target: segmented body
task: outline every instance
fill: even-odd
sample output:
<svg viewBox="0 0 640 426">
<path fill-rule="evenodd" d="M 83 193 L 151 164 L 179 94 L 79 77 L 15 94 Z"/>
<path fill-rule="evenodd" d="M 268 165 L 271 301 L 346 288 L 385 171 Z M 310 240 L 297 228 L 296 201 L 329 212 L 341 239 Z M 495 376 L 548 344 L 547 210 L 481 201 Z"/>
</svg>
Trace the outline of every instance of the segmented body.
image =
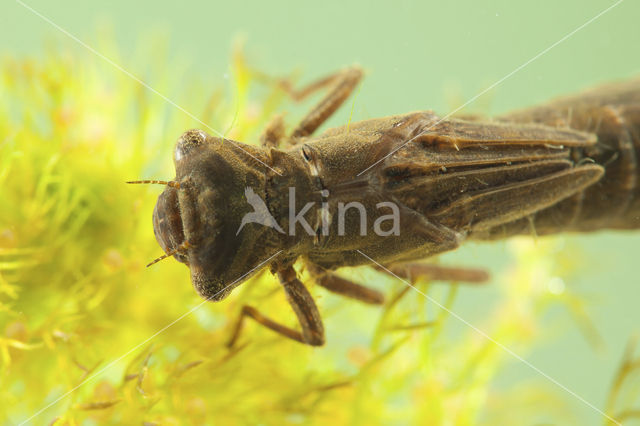
<svg viewBox="0 0 640 426">
<path fill-rule="evenodd" d="M 454 248 L 465 239 L 497 239 L 519 234 L 546 234 L 571 231 L 587 232 L 605 228 L 622 229 L 640 229 L 640 186 L 637 162 L 640 151 L 640 80 L 609 86 L 487 121 L 450 119 L 442 120 L 432 112 L 420 112 L 366 121 L 330 130 L 302 145 L 321 183 L 317 190 L 326 189 L 332 194 L 328 201 L 334 214 L 338 202 L 358 201 L 369 207 L 388 199 L 400 205 L 402 226 L 399 237 L 349 234 L 347 240 L 334 237 L 318 238 L 322 243 L 308 249 L 311 260 L 328 268 L 364 263 L 358 249 L 383 262 L 414 260 Z M 371 164 L 375 165 L 358 176 L 359 171 Z M 372 207 L 366 213 L 375 215 Z"/>
<path fill-rule="evenodd" d="M 308 86 L 313 89 L 334 82 L 336 87 L 303 119 L 290 138 L 293 146 L 285 150 L 276 148 L 285 131 L 281 120 L 274 120 L 263 135 L 261 148 L 211 136 L 200 130 L 186 131 L 177 142 L 175 152 L 176 178 L 172 181 L 137 181 L 168 184 L 154 210 L 154 232 L 165 253 L 188 265 L 194 287 L 206 300 L 221 300 L 266 263 L 277 276 L 298 319 L 301 331 L 279 324 L 249 306 L 244 306 L 228 345 L 233 347 L 247 317 L 288 338 L 313 346 L 324 344 L 324 330 L 318 309 L 292 266 L 301 257 L 318 284 L 328 290 L 369 303 L 383 303 L 382 293 L 342 278 L 330 271 L 345 266 L 373 264 L 397 276 L 408 266 L 409 275 L 426 271 L 422 263 L 395 265 L 403 262 L 419 260 L 454 249 L 467 239 L 498 239 L 520 234 L 546 234 L 570 231 L 589 232 L 600 229 L 640 229 L 640 80 L 612 85 L 490 120 L 441 118 L 429 110 L 353 123 L 311 137 L 315 129 L 350 95 L 363 73 L 353 67 Z M 483 281 L 487 274 L 471 274 L 471 278 Z"/>
<path fill-rule="evenodd" d="M 604 176 L 596 183 L 555 206 L 535 214 L 533 218 L 538 232 L 545 233 L 568 231 L 579 231 L 586 232 L 604 228 L 623 229 L 640 229 L 640 142 L 640 79 L 627 82 L 604 86 L 579 95 L 558 100 L 549 104 L 520 111 L 500 117 L 506 121 L 517 122 L 534 122 L 561 127 L 566 127 L 593 133 L 597 136 L 597 144 L 587 147 L 578 147 L 571 149 L 570 159 L 577 164 L 586 161 L 591 161 L 605 168 Z M 523 223 L 511 224 L 506 233 L 522 232 Z"/>
<path fill-rule="evenodd" d="M 156 236 L 164 250 L 190 266 L 192 280 L 199 293 L 216 301 L 223 298 L 246 277 L 247 271 L 267 258 L 273 271 L 286 271 L 300 257 L 325 270 L 374 262 L 386 265 L 425 258 L 454 249 L 468 239 L 498 239 L 520 234 L 546 234 L 571 231 L 589 232 L 600 229 L 640 229 L 640 183 L 637 163 L 640 151 L 640 80 L 611 85 L 490 120 L 441 118 L 429 110 L 363 121 L 328 130 L 319 136 L 306 136 L 337 107 L 327 99 L 344 100 L 362 74 L 351 69 L 336 90 L 312 112 L 295 133 L 292 147 L 283 151 L 267 144 L 262 148 L 213 137 L 199 130 L 187 131 L 177 142 L 175 157 L 177 177 L 159 198 L 154 217 Z M 245 196 L 249 187 L 252 197 L 262 200 L 278 227 L 253 222 L 241 228 L 242 218 L 254 210 Z M 397 232 L 377 232 L 375 218 L 393 213 L 399 222 Z M 356 202 L 362 209 L 350 209 L 341 219 L 340 208 Z M 302 212 L 308 226 L 304 227 L 294 219 Z"/>
</svg>

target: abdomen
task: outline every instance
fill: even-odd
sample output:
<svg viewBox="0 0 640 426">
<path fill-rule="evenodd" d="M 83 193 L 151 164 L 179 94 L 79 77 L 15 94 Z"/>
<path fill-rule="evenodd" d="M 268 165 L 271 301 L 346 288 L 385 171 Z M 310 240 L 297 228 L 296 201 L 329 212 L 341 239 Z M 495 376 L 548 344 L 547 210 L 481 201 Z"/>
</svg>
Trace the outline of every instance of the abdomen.
<svg viewBox="0 0 640 426">
<path fill-rule="evenodd" d="M 531 218 L 510 224 L 503 230 L 495 230 L 495 234 L 506 233 L 530 233 L 532 223 L 537 233 L 546 234 L 567 231 L 586 232 L 604 228 L 623 229 L 640 229 L 640 167 L 638 163 L 640 156 L 640 80 L 636 80 L 600 87 L 581 94 L 502 116 L 500 120 L 521 123 L 538 123 L 559 127 L 565 127 L 597 134 L 597 142 L 594 146 L 573 148 L 571 152 L 571 159 L 576 164 L 594 162 L 604 167 L 606 173 L 600 180 L 586 189 L 554 206 L 538 212 Z"/>
</svg>

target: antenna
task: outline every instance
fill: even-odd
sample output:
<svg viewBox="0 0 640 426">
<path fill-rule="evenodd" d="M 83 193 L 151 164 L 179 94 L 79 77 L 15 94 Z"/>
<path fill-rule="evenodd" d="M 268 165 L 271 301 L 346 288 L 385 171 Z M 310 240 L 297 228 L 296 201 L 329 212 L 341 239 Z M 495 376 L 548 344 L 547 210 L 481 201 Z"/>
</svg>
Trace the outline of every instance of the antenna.
<svg viewBox="0 0 640 426">
<path fill-rule="evenodd" d="M 153 260 L 153 261 L 146 265 L 146 267 L 149 267 L 158 262 L 164 259 L 172 256 L 176 254 L 177 253 L 181 253 L 185 251 L 192 246 L 188 241 L 184 241 L 183 243 L 178 246 L 178 247 L 159 257 Z"/>
<path fill-rule="evenodd" d="M 139 180 L 137 181 L 128 181 L 125 183 L 130 184 L 160 184 L 169 186 L 178 189 L 180 188 L 180 183 L 176 181 L 151 180 Z"/>
</svg>

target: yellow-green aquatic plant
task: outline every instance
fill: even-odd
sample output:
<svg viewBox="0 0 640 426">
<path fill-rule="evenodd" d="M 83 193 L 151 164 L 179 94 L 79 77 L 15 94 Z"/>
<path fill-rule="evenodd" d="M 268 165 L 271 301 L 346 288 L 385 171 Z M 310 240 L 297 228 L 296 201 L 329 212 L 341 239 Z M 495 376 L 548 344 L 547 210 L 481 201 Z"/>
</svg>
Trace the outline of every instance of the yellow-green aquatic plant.
<svg viewBox="0 0 640 426">
<path fill-rule="evenodd" d="M 312 289 L 326 320 L 329 344 L 320 350 L 303 346 L 251 325 L 240 348 L 231 352 L 224 346 L 242 304 L 261 306 L 273 317 L 289 324 L 294 318 L 268 272 L 245 283 L 225 303 L 202 303 L 190 285 L 185 266 L 169 260 L 146 270 L 143 265 L 162 252 L 152 236 L 151 213 L 160 187 L 127 187 L 124 181 L 142 178 L 172 178 L 171 154 L 174 141 L 185 129 L 203 126 L 112 66 L 93 56 L 57 48 L 38 58 L 4 58 L 0 68 L 0 419 L 10 424 L 23 422 L 67 424 L 361 424 L 495 424 L 532 422 L 542 411 L 560 424 L 575 421 L 563 401 L 567 399 L 542 378 L 506 391 L 491 388 L 492 381 L 514 358 L 473 329 L 450 326 L 460 321 L 413 290 L 405 293 L 405 284 L 364 267 L 344 272 L 384 290 L 392 301 L 403 292 L 403 298 L 382 308 L 365 306 Z M 596 336 L 586 314 L 585 302 L 561 288 L 557 277 L 569 275 L 575 266 L 562 257 L 561 239 L 521 239 L 509 245 L 516 261 L 508 271 L 496 271 L 492 286 L 499 286 L 501 296 L 477 326 L 503 345 L 522 355 L 546 337 L 538 326 L 540 316 L 550 305 L 565 305 L 591 337 Z M 169 69 L 163 56 L 147 54 L 149 75 L 140 76 L 157 90 L 216 129 L 228 129 L 230 138 L 254 141 L 263 124 L 284 105 L 285 96 L 276 86 L 263 85 L 261 98 L 251 97 L 256 77 L 238 54 L 233 58 L 231 95 L 186 78 L 184 69 Z M 458 286 L 421 282 L 419 289 L 453 311 Z"/>
</svg>

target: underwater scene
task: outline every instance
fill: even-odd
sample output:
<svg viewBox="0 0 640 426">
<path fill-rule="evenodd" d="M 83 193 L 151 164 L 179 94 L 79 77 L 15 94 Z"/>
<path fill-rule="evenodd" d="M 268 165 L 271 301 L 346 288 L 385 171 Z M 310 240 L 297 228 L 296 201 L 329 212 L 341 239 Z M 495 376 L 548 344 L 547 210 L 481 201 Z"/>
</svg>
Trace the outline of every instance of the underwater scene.
<svg viewBox="0 0 640 426">
<path fill-rule="evenodd" d="M 631 0 L 454 1 L 342 2 L 104 2 L 17 0 L 0 5 L 0 405 L 0 425 L 32 425 L 593 425 L 640 424 L 640 167 L 640 25 L 640 4 Z M 567 209 L 578 199 L 585 218 Z M 573 102 L 554 101 L 563 96 L 577 96 Z M 550 111 L 526 110 L 548 104 Z"/>
</svg>

